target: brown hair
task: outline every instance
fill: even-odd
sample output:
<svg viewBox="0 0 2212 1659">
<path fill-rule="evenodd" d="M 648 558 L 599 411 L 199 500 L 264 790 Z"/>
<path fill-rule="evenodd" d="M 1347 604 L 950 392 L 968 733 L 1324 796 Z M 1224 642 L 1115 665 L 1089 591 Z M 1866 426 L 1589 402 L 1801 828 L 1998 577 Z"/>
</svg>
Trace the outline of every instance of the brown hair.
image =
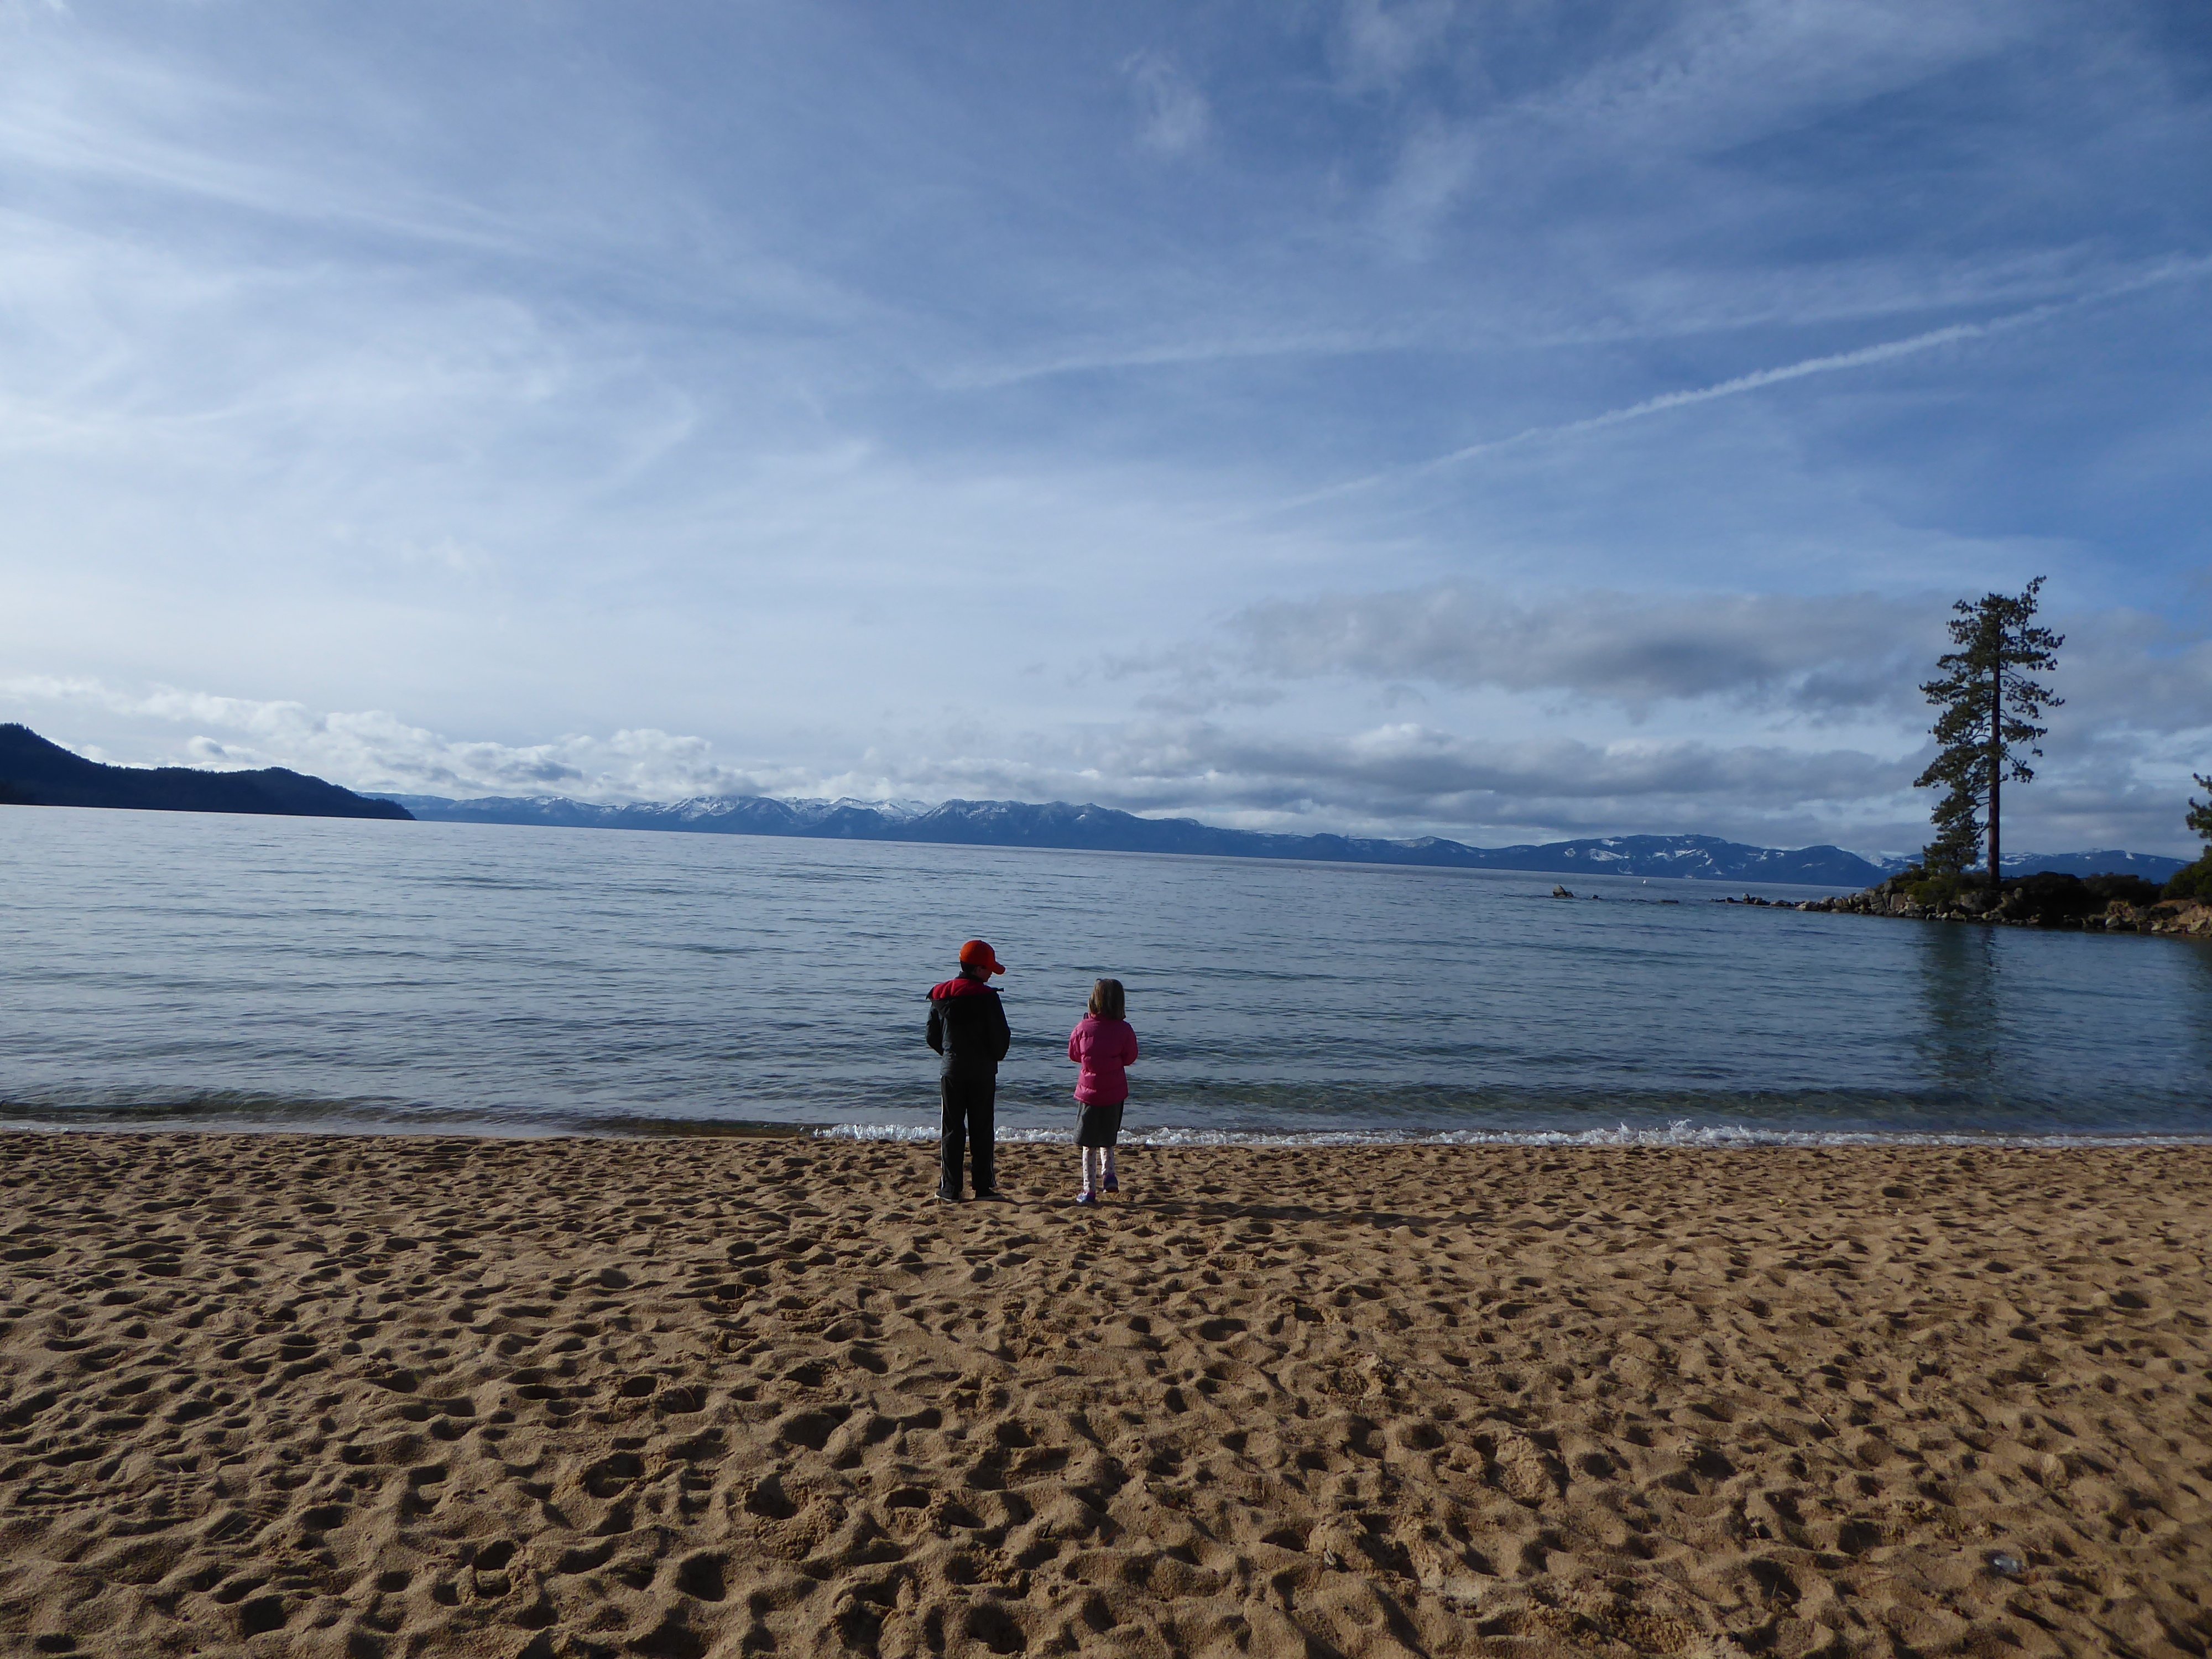
<svg viewBox="0 0 2212 1659">
<path fill-rule="evenodd" d="M 1101 978 L 1096 981 L 1089 1000 L 1088 1011 L 1092 1017 L 1107 1019 L 1122 1019 L 1125 1016 L 1126 1001 L 1124 987 L 1118 979 Z"/>
</svg>

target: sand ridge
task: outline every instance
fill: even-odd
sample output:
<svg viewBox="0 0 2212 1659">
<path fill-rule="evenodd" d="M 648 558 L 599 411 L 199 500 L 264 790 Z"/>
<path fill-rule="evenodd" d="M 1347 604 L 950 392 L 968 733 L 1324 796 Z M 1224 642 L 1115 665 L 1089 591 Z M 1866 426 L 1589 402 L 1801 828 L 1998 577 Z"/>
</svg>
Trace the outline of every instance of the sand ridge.
<svg viewBox="0 0 2212 1659">
<path fill-rule="evenodd" d="M 2212 1639 L 2210 1150 L 1573 1151 L 1417 1147 L 1125 1152 L 1125 1201 L 1097 1214 L 1069 1207 L 1072 1151 L 1002 1149 L 1010 1204 L 936 1205 L 929 1148 L 825 1143 L 126 1136 L 6 1136 L 0 1256 L 0 1651 L 574 1656 L 793 1654 L 2203 1654 Z"/>
</svg>

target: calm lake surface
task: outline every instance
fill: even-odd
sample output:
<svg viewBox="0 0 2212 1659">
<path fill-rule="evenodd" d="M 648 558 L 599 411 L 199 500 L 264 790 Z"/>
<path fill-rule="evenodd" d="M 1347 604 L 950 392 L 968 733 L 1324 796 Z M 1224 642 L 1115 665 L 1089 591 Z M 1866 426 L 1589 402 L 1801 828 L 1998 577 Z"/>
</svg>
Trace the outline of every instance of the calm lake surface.
<svg viewBox="0 0 2212 1659">
<path fill-rule="evenodd" d="M 934 1133 L 935 1063 L 921 1041 L 927 988 L 950 975 L 959 941 L 980 934 L 999 949 L 1015 1043 L 1000 1078 L 1001 1133 L 1070 1131 L 1066 1037 L 1097 975 L 1122 977 L 1142 1045 L 1127 1122 L 1166 1139 L 1322 1135 L 1705 1139 L 1876 1135 L 2203 1136 L 2212 1131 L 2212 948 L 2167 939 L 2047 933 L 1718 906 L 1714 884 L 1607 879 L 1576 884 L 1601 900 L 1554 901 L 1550 876 L 626 832 L 0 807 L 0 1121 L 40 1126 L 632 1132 L 675 1125 L 801 1124 L 867 1133 Z"/>
</svg>

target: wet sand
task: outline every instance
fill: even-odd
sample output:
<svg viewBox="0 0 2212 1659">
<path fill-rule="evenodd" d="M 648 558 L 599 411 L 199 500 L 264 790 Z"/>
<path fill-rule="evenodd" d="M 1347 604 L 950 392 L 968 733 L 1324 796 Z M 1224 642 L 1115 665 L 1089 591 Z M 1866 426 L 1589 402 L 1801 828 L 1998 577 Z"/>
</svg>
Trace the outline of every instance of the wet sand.
<svg viewBox="0 0 2212 1659">
<path fill-rule="evenodd" d="M 2191 1654 L 2212 1643 L 2212 1150 L 1699 1152 L 1425 1148 L 1127 1152 L 1122 1200 L 1099 1214 L 1071 1208 L 1072 1150 L 1005 1149 L 1006 1204 L 936 1205 L 929 1148 L 838 1143 L 9 1135 L 0 1144 L 0 1652 L 519 1656 L 819 1654 Z"/>
</svg>

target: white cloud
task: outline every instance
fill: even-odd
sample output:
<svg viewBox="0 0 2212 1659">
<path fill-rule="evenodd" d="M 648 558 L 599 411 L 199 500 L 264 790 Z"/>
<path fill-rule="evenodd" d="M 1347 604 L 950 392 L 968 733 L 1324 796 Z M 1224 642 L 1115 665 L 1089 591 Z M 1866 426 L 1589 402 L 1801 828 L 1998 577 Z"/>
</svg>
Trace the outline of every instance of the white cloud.
<svg viewBox="0 0 2212 1659">
<path fill-rule="evenodd" d="M 1128 790 L 1180 788 L 1241 806 L 1289 807 L 1300 803 L 1326 804 L 1340 811 L 1358 801 L 1376 817 L 1486 823 L 1542 822 L 1553 811 L 1577 823 L 1653 804 L 1671 815 L 1696 802 L 1727 799 L 1735 811 L 1771 811 L 1890 796 L 1910 781 L 1906 762 L 1847 750 L 1813 751 L 1753 744 L 1729 748 L 1686 741 L 1589 744 L 1563 738 L 1504 740 L 1468 737 L 1412 722 L 1392 723 L 1333 737 L 1286 736 L 1193 722 L 1168 728 L 1134 730 L 1116 739 L 1104 757 Z"/>
<path fill-rule="evenodd" d="M 1452 0 L 1346 0 L 1340 19 L 1340 46 L 1345 88 L 1356 93 L 1378 88 L 1395 88 L 1408 76 L 1451 27 L 1457 9 Z"/>
<path fill-rule="evenodd" d="M 122 717 L 139 734 L 167 726 L 184 731 L 137 747 L 138 763 L 197 763 L 228 770 L 285 765 L 362 790 L 456 795 L 558 794 L 585 799 L 667 799 L 701 793 L 760 792 L 783 781 L 775 771 L 750 772 L 715 763 L 706 740 L 648 729 L 617 732 L 607 738 L 573 735 L 526 746 L 450 738 L 378 711 L 319 713 L 295 702 L 252 700 L 161 687 L 134 695 L 93 680 L 27 677 L 0 681 L 0 696 L 30 713 L 58 704 Z"/>
<path fill-rule="evenodd" d="M 2192 760 L 2212 675 L 2181 587 L 2202 549 L 2207 118 L 2173 45 L 2079 0 L 1926 8 L 1897 0 L 1731 0 L 1598 9 L 1408 3 L 1014 12 L 963 32 L 887 7 L 565 8 L 518 27 L 494 12 L 394 0 L 380 7 L 12 7 L 0 56 L 0 653 L 9 674 L 135 690 L 20 696 L 34 725 L 136 760 L 278 761 L 378 788 L 665 797 L 697 791 L 1063 796 L 1330 827 L 1721 828 L 1821 840 L 1925 811 L 1884 782 L 1925 732 L 1912 692 L 1945 598 L 2045 569 L 2080 603 L 2041 799 L 2091 823 L 2146 823 Z"/>
<path fill-rule="evenodd" d="M 1474 180 L 1483 152 L 1481 139 L 1474 131 L 1430 121 L 1406 136 L 1389 180 L 1377 204 L 1376 222 L 1383 240 L 1404 258 L 1420 258 L 1431 252 L 1439 221 L 1455 205 Z"/>
<path fill-rule="evenodd" d="M 716 761 L 706 739 L 648 729 L 561 738 L 525 746 L 448 738 L 377 711 L 320 714 L 295 702 L 248 700 L 161 687 L 135 695 L 93 681 L 0 680 L 0 696 L 28 711 L 75 704 L 139 724 L 183 728 L 167 743 L 192 762 L 230 769 L 280 764 L 313 772 L 357 788 L 430 794 L 556 793 L 584 799 L 672 799 L 708 793 L 821 793 L 945 796 L 979 787 L 1013 791 L 1087 787 L 1100 801 L 1160 809 L 1212 805 L 1279 810 L 1320 802 L 1381 821 L 1415 815 L 1482 823 L 1504 815 L 1523 822 L 1537 803 L 1574 802 L 1580 818 L 1597 802 L 1728 795 L 1763 805 L 1847 800 L 1894 789 L 1900 763 L 1852 753 L 1633 741 L 1597 746 L 1559 738 L 1512 742 L 1469 738 L 1406 722 L 1328 738 L 1291 737 L 1197 721 L 1130 726 L 1068 744 L 1056 760 L 911 754 L 872 770 L 732 765 Z"/>
<path fill-rule="evenodd" d="M 1140 138 L 1146 147 L 1164 155 L 1182 155 L 1204 143 L 1211 124 L 1211 108 L 1203 93 L 1170 58 L 1148 51 L 1133 56 L 1125 65 L 1138 104 Z"/>
<path fill-rule="evenodd" d="M 1553 28 L 1474 9 L 1349 7 L 1341 33 L 1352 92 L 1395 82 L 1448 32 L 1461 37 L 1460 93 L 1468 112 L 1447 115 L 1427 102 L 1413 105 L 1378 218 L 1387 240 L 1410 257 L 1431 253 L 1446 224 L 1463 216 L 1479 225 L 1485 197 L 1538 205 L 1560 225 L 1578 221 L 1583 195 L 1609 201 L 1624 185 L 1637 197 L 1670 193 L 1727 150 L 1813 126 L 1827 118 L 2017 45 L 2048 23 L 2046 8 L 1950 7 L 1938 14 L 1905 0 L 1840 0 L 1814 6 L 1787 0 L 1721 0 L 1717 3 L 1636 8 L 1606 27 L 1561 9 Z M 1529 83 L 1503 94 L 1480 43 L 1517 33 L 1548 41 L 1550 50 L 1526 44 Z"/>
<path fill-rule="evenodd" d="M 1713 697 L 1816 713 L 1911 706 L 1916 674 L 1942 647 L 1941 604 L 1876 595 L 1630 594 L 1595 590 L 1519 603 L 1498 592 L 1458 585 L 1423 590 L 1265 602 L 1236 613 L 1225 629 L 1242 670 L 1256 677 L 1304 677 L 1339 672 L 1384 682 L 1414 681 L 1518 691 L 1555 691 L 1607 701 L 1638 712 L 1660 701 Z"/>
<path fill-rule="evenodd" d="M 1904 89 L 2031 39 L 2061 14 L 2038 0 L 2008 6 L 1960 4 L 1934 9 L 1908 0 L 1722 0 L 1665 9 L 1651 40 L 1635 49 L 1601 58 L 1514 112 L 1522 119 L 1646 163 L 1660 154 L 1699 155 L 1784 131 L 1800 131 L 1828 115 Z"/>
<path fill-rule="evenodd" d="M 1911 847 L 1924 838 L 1927 800 L 1909 787 L 1925 759 L 1924 743 L 1907 738 L 1887 749 L 1672 737 L 1602 740 L 1468 735 L 1420 720 L 1390 720 L 1331 732 L 1202 719 L 1128 720 L 1074 733 L 921 726 L 831 764 L 726 761 L 705 738 L 646 728 L 515 744 L 449 738 L 376 711 L 322 714 L 300 705 L 160 688 L 132 693 L 90 680 L 0 680 L 0 706 L 98 759 L 227 769 L 283 764 L 368 792 L 459 796 L 549 794 L 606 802 L 728 794 L 939 800 L 953 798 L 1074 800 L 1243 827 L 1390 835 L 1437 833 L 1486 844 L 1582 834 L 1699 831 L 1772 845 L 1830 842 L 1866 848 Z M 2143 851 L 2186 851 L 2179 818 L 2190 767 L 2162 758 L 2139 734 L 2109 730 L 2053 744 L 2041 780 L 2010 797 L 2008 842 L 2018 848 L 2127 845 Z"/>
</svg>

